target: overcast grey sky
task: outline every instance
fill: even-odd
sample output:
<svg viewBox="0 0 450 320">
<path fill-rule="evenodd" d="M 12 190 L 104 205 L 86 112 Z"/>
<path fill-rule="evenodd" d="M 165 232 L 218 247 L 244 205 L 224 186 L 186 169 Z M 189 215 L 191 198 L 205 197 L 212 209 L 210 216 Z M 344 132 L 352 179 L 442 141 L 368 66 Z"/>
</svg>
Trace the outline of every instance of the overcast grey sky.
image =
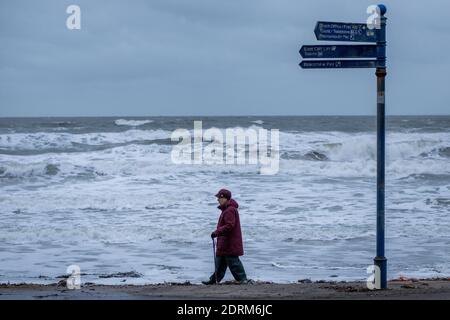
<svg viewBox="0 0 450 320">
<path fill-rule="evenodd" d="M 298 52 L 302 44 L 317 44 L 313 31 L 317 20 L 353 22 L 366 22 L 366 7 L 377 2 L 358 0 L 126 0 L 0 0 L 0 116 L 101 116 L 212 115 L 375 115 L 376 87 L 374 69 L 334 70 L 302 70 L 297 64 L 302 60 Z M 387 114 L 450 114 L 450 0 L 385 0 L 388 10 L 388 39 Z M 81 30 L 66 29 L 67 8 L 71 3 L 81 6 Z"/>
</svg>

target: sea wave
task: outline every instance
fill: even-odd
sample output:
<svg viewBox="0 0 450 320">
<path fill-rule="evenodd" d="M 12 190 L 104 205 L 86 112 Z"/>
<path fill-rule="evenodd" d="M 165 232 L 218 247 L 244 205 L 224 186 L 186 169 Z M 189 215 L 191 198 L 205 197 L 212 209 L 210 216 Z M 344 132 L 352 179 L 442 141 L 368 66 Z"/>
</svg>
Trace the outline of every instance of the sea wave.
<svg viewBox="0 0 450 320">
<path fill-rule="evenodd" d="M 122 132 L 104 132 L 75 134 L 59 132 L 13 133 L 0 135 L 0 178 L 34 177 L 39 176 L 54 177 L 66 172 L 85 172 L 85 167 L 90 168 L 95 162 L 96 171 L 88 171 L 88 177 L 94 172 L 105 172 L 105 167 L 108 175 L 121 173 L 111 168 L 111 163 L 115 163 L 117 167 L 133 166 L 144 158 L 145 164 L 152 164 L 152 168 L 144 168 L 156 172 L 162 164 L 171 164 L 170 152 L 177 141 L 171 141 L 171 131 L 161 129 L 153 130 L 130 129 Z M 314 133 L 280 132 L 280 173 L 307 175 L 313 175 L 321 177 L 373 177 L 376 171 L 376 137 L 372 134 L 347 134 L 336 132 L 328 133 L 318 132 Z M 446 179 L 450 173 L 450 164 L 448 160 L 450 133 L 406 134 L 402 132 L 388 135 L 386 153 L 386 171 L 390 178 L 399 179 L 428 180 L 436 176 Z M 216 171 L 218 167 L 204 166 L 176 167 L 197 174 L 210 173 Z M 230 173 L 258 172 L 251 169 L 237 167 L 229 168 Z M 73 155 L 74 151 L 83 155 Z M 111 153 L 115 155 L 114 159 L 110 158 Z M 155 158 L 162 162 L 154 163 Z M 204 146 L 210 143 L 204 140 Z M 124 169 L 125 173 L 131 169 Z"/>
<path fill-rule="evenodd" d="M 130 126 L 135 127 L 144 125 L 153 122 L 153 120 L 131 120 L 121 119 L 117 119 L 116 121 L 115 119 L 115 124 L 119 126 Z"/>
<path fill-rule="evenodd" d="M 61 132 L 14 133 L 0 135 L 0 154 L 25 155 L 29 155 L 49 153 L 96 151 L 134 143 L 139 144 L 170 144 L 170 135 L 169 131 L 159 129 L 155 130 L 149 130 L 132 129 L 122 132 L 100 132 L 76 134 Z"/>
<path fill-rule="evenodd" d="M 284 157 L 293 159 L 314 160 L 349 161 L 357 159 L 364 160 L 376 160 L 377 148 L 375 134 L 352 134 L 337 132 L 331 132 L 327 133 L 319 132 L 314 133 L 280 132 L 280 139 L 281 146 L 280 151 L 284 152 Z M 442 159 L 450 157 L 450 133 L 430 133 L 426 134 L 398 133 L 392 133 L 386 137 L 386 155 L 388 160 L 393 160 L 419 158 L 431 158 Z"/>
<path fill-rule="evenodd" d="M 264 123 L 264 121 L 262 120 L 255 120 L 251 122 L 259 125 L 265 124 Z"/>
</svg>

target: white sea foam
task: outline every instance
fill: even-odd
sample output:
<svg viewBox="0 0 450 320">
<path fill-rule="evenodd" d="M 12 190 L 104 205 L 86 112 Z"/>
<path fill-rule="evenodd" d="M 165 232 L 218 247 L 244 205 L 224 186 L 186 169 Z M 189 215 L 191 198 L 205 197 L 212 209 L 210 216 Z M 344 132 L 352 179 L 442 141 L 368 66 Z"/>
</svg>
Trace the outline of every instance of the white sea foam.
<svg viewBox="0 0 450 320">
<path fill-rule="evenodd" d="M 251 122 L 259 125 L 265 124 L 264 123 L 264 121 L 262 120 L 255 120 Z"/>
<path fill-rule="evenodd" d="M 0 150 L 33 151 L 31 150 L 44 151 L 47 149 L 55 150 L 58 152 L 64 152 L 64 149 L 74 149 L 77 145 L 98 146 L 110 144 L 117 144 L 138 141 L 149 141 L 161 139 L 169 139 L 171 135 L 169 131 L 159 129 L 155 130 L 147 130 L 131 129 L 123 132 L 101 132 L 73 134 L 74 133 L 52 132 L 22 133 L 4 134 L 0 135 Z M 82 146 L 80 146 L 80 151 L 83 151 Z"/>
<path fill-rule="evenodd" d="M 115 119 L 115 124 L 119 126 L 131 126 L 135 127 L 154 122 L 152 121 L 154 120 L 131 120 L 121 119 L 117 119 L 116 121 Z"/>
<path fill-rule="evenodd" d="M 374 255 L 375 231 L 375 204 L 376 148 L 374 134 L 331 132 L 280 132 L 280 152 L 295 156 L 281 159 L 280 172 L 273 176 L 258 176 L 258 166 L 174 165 L 170 160 L 171 144 L 141 143 L 170 138 L 170 131 L 133 129 L 122 132 L 107 132 L 72 134 L 60 132 L 44 133 L 13 133 L 0 135 L 0 151 L 57 149 L 61 152 L 46 152 L 27 155 L 0 154 L 0 244 L 3 259 L 0 282 L 19 280 L 35 281 L 41 273 L 53 277 L 64 273 L 68 265 L 77 262 L 88 275 L 83 280 L 99 282 L 98 274 L 135 270 L 145 276 L 132 280 L 138 282 L 185 281 L 198 282 L 211 272 L 210 241 L 209 234 L 215 226 L 218 215 L 214 193 L 223 186 L 231 189 L 240 206 L 241 220 L 247 253 L 243 258 L 249 276 L 255 279 L 282 281 L 295 281 L 300 278 L 323 279 L 336 274 L 338 279 L 365 279 L 366 269 Z M 450 274 L 448 236 L 450 229 L 447 202 L 450 186 L 447 180 L 433 180 L 450 174 L 449 159 L 435 151 L 449 146 L 449 133 L 396 133 L 387 135 L 386 199 L 387 239 L 390 276 L 412 273 L 436 276 Z M 64 152 L 75 144 L 81 144 L 83 152 Z M 327 157 L 319 159 L 303 156 L 314 151 Z M 104 149 L 90 149 L 85 146 L 110 145 Z M 161 265 L 176 267 L 171 269 L 160 268 Z M 25 266 L 17 273 L 18 266 Z"/>
<path fill-rule="evenodd" d="M 170 154 L 171 147 L 169 142 L 170 132 L 163 130 L 139 130 L 134 129 L 121 132 L 88 133 L 84 134 L 54 133 L 21 133 L 0 135 L 0 148 L 6 151 L 36 151 L 45 153 L 23 157 L 4 154 L 0 163 L 0 177 L 29 177 L 44 176 L 48 178 L 56 178 L 61 176 L 90 174 L 113 177 L 117 174 L 138 174 L 147 170 L 150 175 L 165 163 L 170 163 Z M 376 148 L 374 135 L 367 134 L 351 135 L 340 133 L 294 133 L 280 132 L 280 152 L 282 157 L 280 166 L 282 173 L 305 175 L 314 175 L 318 177 L 374 177 L 376 168 Z M 387 146 L 387 173 L 392 180 L 427 175 L 450 175 L 450 163 L 447 157 L 443 157 L 436 151 L 449 146 L 450 134 L 397 134 L 389 135 Z M 177 166 L 175 170 L 184 170 L 191 173 L 211 173 L 217 170 L 218 166 Z M 228 166 L 221 169 L 231 173 L 257 172 L 258 166 Z M 79 151 L 85 155 L 64 154 L 64 151 Z M 283 154 L 300 155 L 297 157 L 283 159 Z M 161 139 L 168 141 L 164 144 L 153 144 Z M 161 158 L 159 163 L 153 163 L 155 158 Z M 124 158 L 124 164 L 120 165 L 120 158 Z M 97 150 L 85 147 L 102 147 Z M 307 157 L 312 151 L 316 156 Z M 50 153 L 46 155 L 45 150 Z"/>
</svg>

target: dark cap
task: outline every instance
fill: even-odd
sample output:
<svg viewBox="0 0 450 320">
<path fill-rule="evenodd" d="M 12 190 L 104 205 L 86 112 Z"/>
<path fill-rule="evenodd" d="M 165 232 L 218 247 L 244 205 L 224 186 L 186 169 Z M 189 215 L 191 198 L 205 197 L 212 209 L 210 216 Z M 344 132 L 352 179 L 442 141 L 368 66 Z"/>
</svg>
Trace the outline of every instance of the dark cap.
<svg viewBox="0 0 450 320">
<path fill-rule="evenodd" d="M 229 200 L 230 198 L 231 200 L 231 193 L 230 191 L 225 189 L 221 189 L 215 196 L 218 198 L 222 198 L 223 197 Z"/>
</svg>

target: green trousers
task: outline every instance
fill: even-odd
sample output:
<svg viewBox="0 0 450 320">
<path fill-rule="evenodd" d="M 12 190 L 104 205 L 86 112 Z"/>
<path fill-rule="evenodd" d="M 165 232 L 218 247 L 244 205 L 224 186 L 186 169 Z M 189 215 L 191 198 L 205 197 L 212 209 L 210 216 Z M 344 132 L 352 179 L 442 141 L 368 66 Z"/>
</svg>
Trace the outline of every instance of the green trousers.
<svg viewBox="0 0 450 320">
<path fill-rule="evenodd" d="M 236 281 L 246 281 L 247 277 L 243 265 L 238 256 L 216 256 L 216 272 L 211 275 L 210 279 L 211 283 L 216 281 L 216 273 L 217 275 L 217 282 L 221 281 L 225 275 L 227 268 L 228 267 Z"/>
</svg>

